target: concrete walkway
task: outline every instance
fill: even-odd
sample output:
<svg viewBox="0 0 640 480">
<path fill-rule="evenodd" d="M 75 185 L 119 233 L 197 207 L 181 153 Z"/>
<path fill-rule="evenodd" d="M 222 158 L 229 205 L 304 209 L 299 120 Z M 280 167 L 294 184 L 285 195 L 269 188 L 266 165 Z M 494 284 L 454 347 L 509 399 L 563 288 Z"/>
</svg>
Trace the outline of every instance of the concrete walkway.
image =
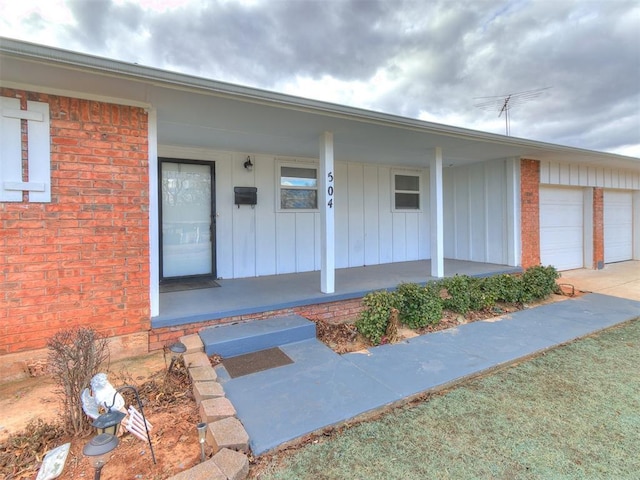
<svg viewBox="0 0 640 480">
<path fill-rule="evenodd" d="M 250 437 L 250 445 L 254 454 L 259 455 L 307 434 L 354 418 L 365 413 L 404 401 L 407 397 L 443 387 L 474 375 L 640 316 L 640 301 L 598 294 L 588 294 L 581 297 L 517 312 L 501 320 L 475 322 L 450 330 L 424 335 L 396 344 L 371 348 L 367 354 L 355 353 L 339 356 L 315 339 L 282 346 L 282 350 L 293 360 L 293 364 L 237 378 L 231 380 L 222 366 L 217 367 L 218 378 Z"/>
</svg>

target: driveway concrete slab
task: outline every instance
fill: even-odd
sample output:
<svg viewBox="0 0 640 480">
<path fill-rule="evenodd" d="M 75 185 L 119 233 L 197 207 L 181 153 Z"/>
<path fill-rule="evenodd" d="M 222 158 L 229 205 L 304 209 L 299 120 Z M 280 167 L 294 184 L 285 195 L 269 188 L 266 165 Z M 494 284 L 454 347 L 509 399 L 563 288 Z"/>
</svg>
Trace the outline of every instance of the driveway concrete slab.
<svg viewBox="0 0 640 480">
<path fill-rule="evenodd" d="M 580 269 L 562 272 L 559 282 L 571 284 L 580 290 L 636 300 L 640 301 L 640 260 L 634 260 L 623 262 L 607 264 L 602 270 Z"/>
</svg>

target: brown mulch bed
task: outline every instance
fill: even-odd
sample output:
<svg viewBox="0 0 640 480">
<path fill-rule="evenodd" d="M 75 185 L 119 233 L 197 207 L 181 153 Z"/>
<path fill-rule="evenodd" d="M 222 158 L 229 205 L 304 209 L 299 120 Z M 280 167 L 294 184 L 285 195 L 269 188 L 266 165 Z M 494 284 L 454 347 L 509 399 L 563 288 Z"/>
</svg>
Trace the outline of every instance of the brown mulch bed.
<svg viewBox="0 0 640 480">
<path fill-rule="evenodd" d="M 354 323 L 331 323 L 324 320 L 313 320 L 316 324 L 317 338 L 339 354 L 363 350 L 373 346 L 365 337 L 358 333 Z M 432 325 L 413 331 L 410 336 L 414 336 L 456 327 L 462 324 L 499 317 L 528 307 L 521 305 L 504 305 L 500 304 L 488 310 L 476 312 L 470 312 L 464 315 L 447 310 L 443 311 L 443 317 L 437 325 Z M 400 335 L 400 340 L 407 338 L 408 330 L 403 329 Z"/>
<path fill-rule="evenodd" d="M 156 464 L 152 460 L 149 444 L 127 433 L 120 436 L 120 442 L 111 459 L 102 469 L 101 476 L 102 480 L 139 479 L 165 479 L 198 463 L 201 455 L 196 426 L 200 419 L 192 393 L 191 382 L 184 366 L 181 362 L 169 375 L 163 369 L 137 388 L 142 401 L 145 415 L 153 427 L 150 433 Z M 21 479 L 34 479 L 46 452 L 69 441 L 71 445 L 63 473 L 57 478 L 64 480 L 93 478 L 94 470 L 82 453 L 82 449 L 95 433 L 82 437 L 74 437 L 65 433 L 59 425 L 40 421 L 28 425 L 24 431 L 11 436 L 0 444 L 0 477 L 8 480 Z M 137 405 L 135 398 L 128 390 L 122 393 L 128 404 Z"/>
</svg>

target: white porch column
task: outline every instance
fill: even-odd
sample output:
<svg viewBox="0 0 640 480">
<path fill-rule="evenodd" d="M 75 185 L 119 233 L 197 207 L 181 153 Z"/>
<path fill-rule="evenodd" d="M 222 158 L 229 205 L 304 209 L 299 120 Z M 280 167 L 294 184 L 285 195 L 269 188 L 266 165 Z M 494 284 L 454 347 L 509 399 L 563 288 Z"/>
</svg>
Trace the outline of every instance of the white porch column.
<svg viewBox="0 0 640 480">
<path fill-rule="evenodd" d="M 431 272 L 432 277 L 440 278 L 444 277 L 444 243 L 443 220 L 443 183 L 442 160 L 442 147 L 436 147 L 434 156 L 430 162 L 429 176 L 430 180 L 430 229 L 431 233 L 430 238 Z"/>
<path fill-rule="evenodd" d="M 159 267 L 159 207 L 158 180 L 158 160 L 157 137 L 157 111 L 155 109 L 148 109 L 148 131 L 149 197 L 149 241 L 150 275 L 150 316 L 154 317 L 159 315 L 159 280 L 160 276 Z"/>
<path fill-rule="evenodd" d="M 512 158 L 506 160 L 506 164 L 507 196 L 506 201 L 507 223 L 507 241 L 506 264 L 510 266 L 516 266 L 521 265 L 521 227 L 520 212 L 521 208 L 520 203 L 520 158 Z"/>
<path fill-rule="evenodd" d="M 333 133 L 329 132 L 325 132 L 320 136 L 319 147 L 319 167 L 320 180 L 319 184 L 320 190 L 318 196 L 319 207 L 321 215 L 321 293 L 333 293 L 335 290 L 335 231 L 334 198 L 334 152 Z"/>
</svg>

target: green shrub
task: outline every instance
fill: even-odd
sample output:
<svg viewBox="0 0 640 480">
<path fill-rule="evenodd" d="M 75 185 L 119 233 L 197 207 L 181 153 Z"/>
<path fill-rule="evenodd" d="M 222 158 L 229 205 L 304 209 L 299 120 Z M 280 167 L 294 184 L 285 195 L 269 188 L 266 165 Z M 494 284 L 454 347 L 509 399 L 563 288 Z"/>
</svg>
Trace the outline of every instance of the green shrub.
<svg viewBox="0 0 640 480">
<path fill-rule="evenodd" d="M 368 339 L 375 345 L 380 344 L 383 336 L 385 335 L 392 307 L 396 309 L 396 296 L 392 293 L 384 290 L 369 293 L 364 297 L 362 301 L 364 308 L 355 324 L 358 332 Z"/>
<path fill-rule="evenodd" d="M 546 298 L 547 297 L 558 290 L 556 280 L 561 276 L 553 266 L 542 267 L 544 266 L 534 266 L 526 270 L 522 276 L 522 289 L 523 293 L 522 298 L 522 302 L 529 302 Z"/>
<path fill-rule="evenodd" d="M 420 328 L 430 324 L 437 324 L 440 320 L 442 316 L 442 301 L 438 294 L 438 290 L 431 285 L 424 287 L 414 283 L 403 283 L 398 286 L 396 293 L 397 297 L 396 304 L 398 309 L 401 322 L 413 329 Z"/>
<path fill-rule="evenodd" d="M 485 287 L 487 291 L 491 293 L 495 301 L 507 303 L 521 303 L 522 295 L 522 284 L 520 276 L 505 274 L 501 274 L 485 278 Z"/>
<path fill-rule="evenodd" d="M 454 275 L 456 276 L 444 279 L 439 282 L 440 289 L 446 290 L 444 297 L 444 308 L 463 314 L 473 311 L 477 311 L 482 310 L 491 306 L 495 303 L 495 298 L 492 292 L 485 287 L 485 279 L 475 278 L 464 275 Z"/>
<path fill-rule="evenodd" d="M 470 304 L 471 310 L 477 311 L 490 308 L 496 304 L 496 297 L 489 287 L 488 278 L 475 278 L 471 277 L 471 288 L 470 297 L 471 301 Z"/>
<path fill-rule="evenodd" d="M 380 344 L 386 332 L 392 308 L 398 308 L 400 321 L 409 327 L 415 329 L 439 323 L 444 308 L 464 315 L 471 311 L 479 311 L 492 307 L 497 300 L 506 303 L 525 303 L 545 298 L 558 289 L 556 281 L 560 276 L 553 266 L 528 268 L 521 276 L 503 274 L 485 278 L 478 278 L 461 275 L 443 279 L 423 287 L 414 283 L 401 283 L 395 292 L 379 291 L 370 293 L 363 298 L 364 309 L 356 323 L 357 330 L 375 345 Z"/>
</svg>

